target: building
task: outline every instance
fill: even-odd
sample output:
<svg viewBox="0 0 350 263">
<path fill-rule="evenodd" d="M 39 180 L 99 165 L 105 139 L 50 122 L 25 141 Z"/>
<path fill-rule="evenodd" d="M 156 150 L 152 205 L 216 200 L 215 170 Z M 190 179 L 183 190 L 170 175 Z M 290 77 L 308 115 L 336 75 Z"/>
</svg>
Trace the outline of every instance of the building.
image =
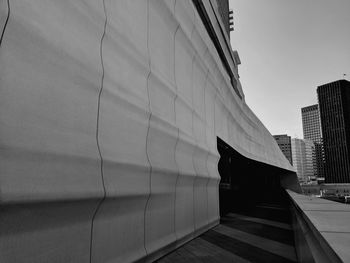
<svg viewBox="0 0 350 263">
<path fill-rule="evenodd" d="M 1 18 L 3 32 L 0 45 L 0 150 L 0 262 L 152 262 L 218 224 L 222 207 L 220 181 L 224 176 L 229 193 L 227 203 L 245 204 L 246 200 L 261 200 L 262 194 L 280 193 L 283 187 L 297 192 L 301 191 L 293 168 L 281 152 L 270 133 L 246 104 L 238 73 L 239 55 L 233 51 L 214 1 L 57 1 L 18 1 L 11 10 L 4 1 L 0 6 L 1 17 L 8 13 L 8 22 Z"/>
<path fill-rule="evenodd" d="M 303 141 L 305 145 L 305 172 L 304 176 L 307 178 L 308 182 L 313 181 L 315 182 L 316 180 L 316 157 L 315 144 L 310 140 L 303 140 Z"/>
<path fill-rule="evenodd" d="M 292 166 L 293 164 L 292 156 L 291 141 L 291 137 L 286 134 L 282 134 L 284 135 L 273 135 L 273 136 L 282 152 L 290 163 Z"/>
<path fill-rule="evenodd" d="M 318 178 L 324 178 L 324 157 L 322 141 L 322 137 L 320 120 L 318 103 L 310 106 L 304 107 L 301 110 L 302 117 L 303 135 L 304 139 L 313 141 L 315 146 L 316 162 L 316 169 L 315 171 Z"/>
<path fill-rule="evenodd" d="M 229 1 L 227 0 L 218 0 L 216 1 L 212 1 L 212 3 L 217 4 L 217 9 L 219 13 L 221 18 L 226 32 L 229 38 L 230 36 L 230 27 L 229 22 L 230 24 L 229 17 Z"/>
<path fill-rule="evenodd" d="M 314 143 L 310 140 L 306 140 L 294 138 L 291 141 L 292 149 L 292 153 L 293 165 L 296 169 L 299 181 L 303 183 L 306 183 L 311 181 L 315 181 L 316 156 L 315 155 L 315 147 Z"/>
<path fill-rule="evenodd" d="M 301 108 L 302 117 L 303 131 L 304 139 L 311 140 L 311 141 L 321 143 L 322 138 L 321 133 L 320 117 L 319 116 L 318 104 L 317 104 Z"/>
<path fill-rule="evenodd" d="M 349 153 L 350 149 L 350 82 L 345 80 L 339 80 L 334 82 L 319 86 L 317 89 L 320 113 L 323 139 L 323 143 L 325 158 L 325 183 L 350 183 L 350 157 Z"/>
<path fill-rule="evenodd" d="M 291 141 L 292 147 L 292 155 L 293 165 L 295 168 L 297 173 L 298 179 L 302 178 L 304 174 L 303 159 L 304 151 L 302 148 L 302 140 L 293 138 Z"/>
</svg>

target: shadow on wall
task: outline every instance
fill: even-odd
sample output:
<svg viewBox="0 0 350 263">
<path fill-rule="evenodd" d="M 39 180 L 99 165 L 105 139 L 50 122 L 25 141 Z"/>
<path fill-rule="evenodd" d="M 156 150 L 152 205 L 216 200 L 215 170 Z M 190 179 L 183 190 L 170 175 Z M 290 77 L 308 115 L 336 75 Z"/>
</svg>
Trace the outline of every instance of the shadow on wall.
<svg viewBox="0 0 350 263">
<path fill-rule="evenodd" d="M 246 207 L 250 207 L 258 202 L 278 202 L 278 197 L 283 189 L 288 189 L 300 193 L 301 190 L 295 174 L 283 169 L 250 159 L 245 157 L 235 150 L 221 139 L 217 136 L 217 145 L 220 156 L 218 167 L 219 173 L 221 178 L 219 190 L 220 206 L 220 215 L 222 216 L 231 211 L 243 209 Z"/>
</svg>

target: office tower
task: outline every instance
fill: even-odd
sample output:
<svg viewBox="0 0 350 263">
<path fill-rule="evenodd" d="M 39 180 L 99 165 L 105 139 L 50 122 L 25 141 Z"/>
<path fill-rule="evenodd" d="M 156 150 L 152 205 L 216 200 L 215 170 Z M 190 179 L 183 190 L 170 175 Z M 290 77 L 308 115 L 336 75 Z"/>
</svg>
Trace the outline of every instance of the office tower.
<svg viewBox="0 0 350 263">
<path fill-rule="evenodd" d="M 292 155 L 293 165 L 295 168 L 297 173 L 298 179 L 303 178 L 304 173 L 303 161 L 303 155 L 304 151 L 302 149 L 302 140 L 292 138 L 294 139 L 291 140 L 292 148 Z"/>
<path fill-rule="evenodd" d="M 316 171 L 317 173 L 316 166 L 316 151 L 315 144 L 310 140 L 303 140 L 305 145 L 305 177 L 307 177 L 307 180 L 310 181 L 315 181 L 316 177 Z"/>
<path fill-rule="evenodd" d="M 315 179 L 315 169 L 316 163 L 315 148 L 314 143 L 310 140 L 306 140 L 294 138 L 291 140 L 293 165 L 296 169 L 298 177 L 300 182 L 308 182 Z"/>
<path fill-rule="evenodd" d="M 291 143 L 291 137 L 286 134 L 282 135 L 273 135 L 278 145 L 282 152 L 290 163 L 292 166 L 293 164 L 292 158 Z"/>
<path fill-rule="evenodd" d="M 303 131 L 304 139 L 310 140 L 314 142 L 321 142 L 321 128 L 319 115 L 318 104 L 317 104 L 301 108 L 302 116 Z"/>
<path fill-rule="evenodd" d="M 318 96 L 322 130 L 324 151 L 325 155 L 325 183 L 350 183 L 350 157 L 349 153 L 350 147 L 350 82 L 345 80 L 339 80 L 337 81 L 320 86 L 317 89 Z"/>
<path fill-rule="evenodd" d="M 302 116 L 303 134 L 304 139 L 311 140 L 315 145 L 316 164 L 315 167 L 315 175 L 318 177 L 324 177 L 324 157 L 322 141 L 321 128 L 318 103 L 310 106 L 304 107 L 301 109 Z"/>
</svg>

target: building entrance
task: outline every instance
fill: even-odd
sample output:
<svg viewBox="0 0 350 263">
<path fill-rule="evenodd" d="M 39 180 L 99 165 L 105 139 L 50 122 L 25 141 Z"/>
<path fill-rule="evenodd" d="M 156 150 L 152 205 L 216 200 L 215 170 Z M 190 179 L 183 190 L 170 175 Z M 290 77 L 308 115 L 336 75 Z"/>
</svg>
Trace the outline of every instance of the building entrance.
<svg viewBox="0 0 350 263">
<path fill-rule="evenodd" d="M 220 217 L 232 211 L 243 210 L 262 202 L 274 202 L 278 201 L 281 191 L 280 177 L 283 171 L 270 165 L 250 159 L 242 155 L 217 136 L 217 146 L 220 158 L 218 165 L 218 169 L 221 179 L 219 189 Z"/>
</svg>

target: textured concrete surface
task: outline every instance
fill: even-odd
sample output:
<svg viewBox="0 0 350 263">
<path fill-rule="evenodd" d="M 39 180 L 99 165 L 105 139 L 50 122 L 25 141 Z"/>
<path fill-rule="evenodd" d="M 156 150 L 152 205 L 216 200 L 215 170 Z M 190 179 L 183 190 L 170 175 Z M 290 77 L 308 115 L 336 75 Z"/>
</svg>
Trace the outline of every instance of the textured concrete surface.
<svg viewBox="0 0 350 263">
<path fill-rule="evenodd" d="M 218 195 L 219 175 L 217 171 L 218 155 L 216 141 L 217 135 L 246 157 L 288 170 L 292 169 L 268 131 L 244 102 L 235 93 L 213 44 L 191 1 L 123 0 L 81 0 L 57 1 L 1 0 L 0 5 L 0 23 L 3 34 L 0 50 L 0 202 L 1 207 L 0 224 L 0 257 L 0 262 L 128 262 L 147 257 L 151 260 L 216 224 L 219 218 Z M 234 76 L 238 76 L 237 69 L 226 43 L 225 48 Z M 222 45 L 228 40 L 226 35 L 220 35 L 219 24 L 213 20 Z M 216 11 L 208 9 L 211 18 Z M 208 1 L 203 1 L 207 9 Z"/>
<path fill-rule="evenodd" d="M 335 252 L 336 256 L 343 262 L 349 262 L 350 258 L 350 254 L 349 250 L 350 244 L 350 206 L 346 204 L 342 204 L 314 197 L 305 196 L 288 191 L 289 195 L 300 210 L 300 214 L 303 215 L 306 220 L 311 227 L 308 229 L 302 230 L 305 232 L 305 236 L 314 236 L 318 244 L 320 244 L 321 249 L 325 252 L 332 250 L 331 252 Z M 311 249 L 313 244 L 308 244 Z M 324 259 L 326 263 L 328 259 Z"/>
</svg>

